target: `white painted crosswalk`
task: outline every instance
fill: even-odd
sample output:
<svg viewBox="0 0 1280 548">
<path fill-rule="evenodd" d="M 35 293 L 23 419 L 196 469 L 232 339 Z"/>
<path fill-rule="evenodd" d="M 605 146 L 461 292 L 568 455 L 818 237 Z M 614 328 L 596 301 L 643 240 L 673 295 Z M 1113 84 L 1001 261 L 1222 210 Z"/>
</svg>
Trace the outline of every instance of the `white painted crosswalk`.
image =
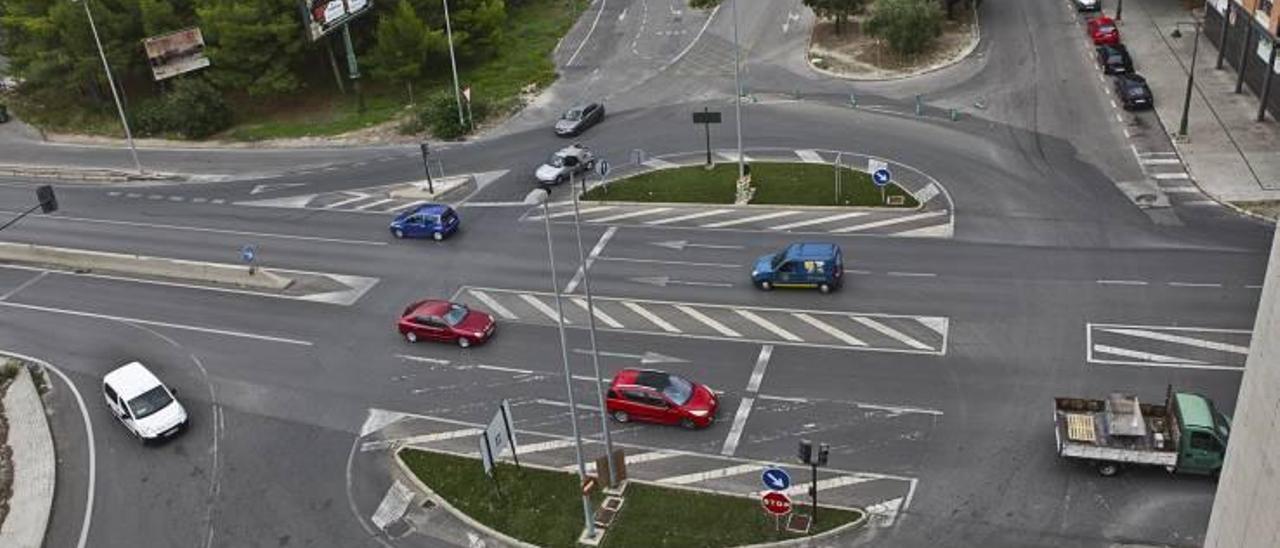
<svg viewBox="0 0 1280 548">
<path fill-rule="evenodd" d="M 1087 361 L 1094 364 L 1217 370 L 1242 370 L 1248 355 L 1252 331 L 1244 329 L 1234 329 L 1089 323 L 1086 327 L 1087 333 L 1086 345 Z"/>
</svg>

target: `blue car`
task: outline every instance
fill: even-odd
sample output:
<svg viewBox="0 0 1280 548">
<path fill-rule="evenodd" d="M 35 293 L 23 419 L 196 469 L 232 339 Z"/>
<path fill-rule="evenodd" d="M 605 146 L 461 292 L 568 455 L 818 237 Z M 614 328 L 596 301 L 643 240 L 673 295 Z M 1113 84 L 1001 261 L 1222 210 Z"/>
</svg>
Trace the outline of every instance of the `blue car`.
<svg viewBox="0 0 1280 548">
<path fill-rule="evenodd" d="M 770 290 L 776 287 L 796 287 L 817 288 L 824 294 L 840 287 L 843 275 L 843 258 L 841 249 L 836 244 L 804 242 L 792 244 L 780 252 L 763 256 L 757 259 L 751 273 L 752 282 L 761 289 Z"/>
<path fill-rule="evenodd" d="M 435 240 L 440 241 L 456 232 L 460 226 L 460 219 L 456 212 L 449 206 L 440 204 L 424 204 L 398 214 L 388 227 L 395 238 L 413 238 L 430 237 Z"/>
</svg>

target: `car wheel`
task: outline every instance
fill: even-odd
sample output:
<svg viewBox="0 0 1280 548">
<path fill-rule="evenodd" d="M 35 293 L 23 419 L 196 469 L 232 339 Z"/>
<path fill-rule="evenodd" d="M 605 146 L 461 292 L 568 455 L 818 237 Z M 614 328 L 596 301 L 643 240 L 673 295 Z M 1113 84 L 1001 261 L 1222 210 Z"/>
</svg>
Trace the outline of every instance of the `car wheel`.
<svg viewBox="0 0 1280 548">
<path fill-rule="evenodd" d="M 564 175 L 560 175 L 558 176 L 557 176 L 554 182 L 558 185 L 565 183 L 567 179 Z"/>
<path fill-rule="evenodd" d="M 761 281 L 758 285 L 761 290 L 770 291 L 773 287 L 770 281 Z"/>
<path fill-rule="evenodd" d="M 627 423 L 630 419 L 628 414 L 624 411 L 619 410 L 615 411 L 611 414 L 614 420 L 620 423 Z"/>
<path fill-rule="evenodd" d="M 442 233 L 440 232 L 434 232 L 432 236 L 433 240 L 437 241 L 441 241 L 444 237 Z"/>
<path fill-rule="evenodd" d="M 696 425 L 690 418 L 685 418 L 681 420 L 680 424 L 683 428 L 691 430 L 696 429 Z"/>
<path fill-rule="evenodd" d="M 826 294 L 830 293 L 832 289 L 830 285 L 826 283 L 823 283 L 819 285 L 819 289 L 821 293 Z"/>
<path fill-rule="evenodd" d="M 403 239 L 405 236 L 404 232 L 400 229 L 394 229 L 393 232 L 393 236 L 398 239 Z"/>
<path fill-rule="evenodd" d="M 459 337 L 457 341 L 458 346 L 462 348 L 469 348 L 472 344 L 471 340 L 466 337 Z"/>
<path fill-rule="evenodd" d="M 418 339 L 415 333 L 410 331 L 404 334 L 406 340 L 410 343 L 416 343 Z"/>
<path fill-rule="evenodd" d="M 1108 477 L 1115 476 L 1119 471 L 1119 465 L 1115 463 L 1099 463 L 1097 467 L 1098 472 L 1101 476 Z"/>
</svg>

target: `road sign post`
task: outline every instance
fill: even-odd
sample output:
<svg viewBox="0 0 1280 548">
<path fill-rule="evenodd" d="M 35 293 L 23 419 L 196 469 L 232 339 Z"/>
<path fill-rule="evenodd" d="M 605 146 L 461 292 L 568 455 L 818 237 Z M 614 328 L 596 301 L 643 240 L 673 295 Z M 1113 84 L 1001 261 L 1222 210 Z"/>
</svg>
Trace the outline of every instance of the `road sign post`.
<svg viewBox="0 0 1280 548">
<path fill-rule="evenodd" d="M 868 171 L 871 173 L 873 182 L 880 190 L 883 205 L 886 201 L 886 192 L 885 188 L 892 180 L 892 176 L 887 163 L 877 160 L 868 160 Z"/>
<path fill-rule="evenodd" d="M 250 275 L 256 275 L 256 269 L 257 245 L 253 244 L 246 244 L 240 248 L 240 253 L 242 261 L 249 265 L 249 271 Z"/>
<path fill-rule="evenodd" d="M 425 173 L 427 178 L 429 194 L 430 192 L 434 196 L 434 188 L 429 166 L 428 158 L 429 156 L 429 144 L 425 141 L 419 144 L 423 160 Z"/>
<path fill-rule="evenodd" d="M 771 491 L 762 495 L 761 500 L 762 507 L 771 515 L 779 518 L 788 514 L 792 511 L 793 504 L 789 496 L 784 493 L 775 491 Z"/>
<path fill-rule="evenodd" d="M 693 118 L 693 123 L 704 125 L 706 140 L 706 164 L 709 168 L 712 164 L 711 147 L 709 128 L 710 124 L 717 124 L 721 123 L 721 112 L 710 112 L 709 108 L 705 107 L 703 112 L 695 112 L 692 114 Z"/>
<path fill-rule="evenodd" d="M 767 490 L 772 491 L 784 491 L 791 487 L 791 479 L 789 475 L 785 470 L 775 467 L 769 467 L 762 472 L 761 479 Z"/>
</svg>

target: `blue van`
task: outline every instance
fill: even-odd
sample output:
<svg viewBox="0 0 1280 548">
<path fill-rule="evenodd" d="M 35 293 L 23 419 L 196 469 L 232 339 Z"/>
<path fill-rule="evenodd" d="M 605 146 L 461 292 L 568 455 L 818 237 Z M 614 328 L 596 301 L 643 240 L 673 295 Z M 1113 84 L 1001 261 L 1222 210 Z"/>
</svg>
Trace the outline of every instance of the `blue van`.
<svg viewBox="0 0 1280 548">
<path fill-rule="evenodd" d="M 775 287 L 816 287 L 823 293 L 828 293 L 841 286 L 843 274 L 843 262 L 842 251 L 838 245 L 830 243 L 801 242 L 792 244 L 780 252 L 760 257 L 756 262 L 751 273 L 752 281 L 759 289 L 770 290 Z"/>
<path fill-rule="evenodd" d="M 400 238 L 431 237 L 435 240 L 440 241 L 457 231 L 460 226 L 460 219 L 452 207 L 440 204 L 424 204 L 398 214 L 390 224 L 389 228 L 393 236 Z"/>
</svg>

